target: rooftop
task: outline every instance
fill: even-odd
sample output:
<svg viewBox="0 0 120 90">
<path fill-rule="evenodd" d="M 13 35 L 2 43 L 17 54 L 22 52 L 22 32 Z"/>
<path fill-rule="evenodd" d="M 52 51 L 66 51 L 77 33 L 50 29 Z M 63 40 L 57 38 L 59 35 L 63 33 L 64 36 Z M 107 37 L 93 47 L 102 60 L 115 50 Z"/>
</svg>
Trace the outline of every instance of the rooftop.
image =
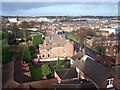
<svg viewBox="0 0 120 90">
<path fill-rule="evenodd" d="M 71 90 L 75 90 L 74 89 L 76 90 L 77 87 L 79 89 L 77 90 L 81 90 L 79 88 L 95 88 L 93 89 L 97 90 L 96 86 L 91 82 L 84 79 L 80 79 L 82 80 L 77 80 L 63 83 L 55 84 L 55 86 L 57 89 L 60 88 L 58 89 L 62 88 L 62 90 L 65 88 L 66 89 L 67 88 L 71 88 Z"/>
<path fill-rule="evenodd" d="M 103 81 L 108 77 L 106 76 L 110 73 L 110 69 L 109 69 L 101 64 L 96 62 L 96 61 L 91 60 L 93 59 L 88 58 L 87 59 L 80 67 L 80 68 L 82 71 L 83 72 L 88 76 L 94 81 L 97 83 L 102 83 L 102 81 Z"/>
<path fill-rule="evenodd" d="M 69 68 L 65 69 L 60 69 L 56 71 L 56 72 L 61 79 L 63 80 L 68 79 L 77 78 L 77 75 L 76 68 Z"/>
</svg>

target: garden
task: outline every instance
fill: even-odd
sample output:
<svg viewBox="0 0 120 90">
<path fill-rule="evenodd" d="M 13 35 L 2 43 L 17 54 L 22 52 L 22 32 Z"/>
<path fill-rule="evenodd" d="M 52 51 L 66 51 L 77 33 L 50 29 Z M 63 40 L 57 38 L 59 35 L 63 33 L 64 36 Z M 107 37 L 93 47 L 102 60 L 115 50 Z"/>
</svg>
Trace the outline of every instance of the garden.
<svg viewBox="0 0 120 90">
<path fill-rule="evenodd" d="M 69 68 L 70 66 L 70 62 L 68 60 L 64 62 L 60 62 L 62 61 L 58 58 L 58 60 L 57 61 L 53 63 L 49 63 L 37 62 L 33 62 L 29 63 L 29 68 L 31 75 L 31 77 L 33 81 L 36 80 L 41 80 L 54 78 L 54 70 L 56 70 L 64 68 Z"/>
</svg>

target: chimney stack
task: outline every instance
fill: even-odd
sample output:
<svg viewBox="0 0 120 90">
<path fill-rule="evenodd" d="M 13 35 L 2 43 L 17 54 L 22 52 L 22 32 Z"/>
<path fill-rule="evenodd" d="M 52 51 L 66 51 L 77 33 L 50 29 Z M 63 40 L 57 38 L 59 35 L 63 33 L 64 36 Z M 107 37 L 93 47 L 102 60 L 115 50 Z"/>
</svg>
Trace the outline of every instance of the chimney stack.
<svg viewBox="0 0 120 90">
<path fill-rule="evenodd" d="M 112 64 L 111 66 L 111 57 L 107 56 L 105 56 L 105 65 L 109 68 L 111 68 Z"/>
<path fill-rule="evenodd" d="M 119 65 L 120 65 L 120 51 L 117 50 L 116 57 L 116 66 Z"/>
</svg>

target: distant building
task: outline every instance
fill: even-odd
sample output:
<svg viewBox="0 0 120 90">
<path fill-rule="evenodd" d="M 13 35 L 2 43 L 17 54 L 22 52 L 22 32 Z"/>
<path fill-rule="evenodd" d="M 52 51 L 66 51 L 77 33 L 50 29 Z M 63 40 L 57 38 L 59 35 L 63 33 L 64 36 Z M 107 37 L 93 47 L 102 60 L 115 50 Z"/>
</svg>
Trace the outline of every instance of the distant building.
<svg viewBox="0 0 120 90">
<path fill-rule="evenodd" d="M 106 47 L 106 51 L 107 49 L 106 54 L 112 55 L 110 56 L 115 56 L 116 55 L 116 51 L 117 51 L 115 47 L 116 44 L 117 46 L 120 42 L 120 40 L 118 40 L 115 38 L 94 38 L 93 43 L 92 41 L 93 46 L 102 46 Z"/>
<path fill-rule="evenodd" d="M 99 36 L 103 36 L 107 37 L 111 34 L 114 33 L 112 34 L 116 34 L 116 30 L 114 29 L 108 28 L 104 28 L 103 29 L 99 29 L 97 32 L 96 30 L 96 34 Z"/>
<path fill-rule="evenodd" d="M 12 23 L 16 23 L 18 21 L 17 18 L 8 18 L 8 21 Z"/>
<path fill-rule="evenodd" d="M 80 25 L 78 22 L 78 24 L 74 22 L 66 22 L 62 23 L 61 27 L 63 31 L 68 32 L 75 31 L 79 29 L 82 23 Z"/>
<path fill-rule="evenodd" d="M 94 45 L 93 44 L 94 38 L 90 36 L 88 36 L 87 38 L 86 36 L 85 43 L 86 44 L 90 46 Z"/>
<path fill-rule="evenodd" d="M 45 21 L 43 22 L 49 21 L 49 19 L 45 17 L 41 18 L 43 17 L 39 18 L 37 21 L 42 22 Z"/>
</svg>

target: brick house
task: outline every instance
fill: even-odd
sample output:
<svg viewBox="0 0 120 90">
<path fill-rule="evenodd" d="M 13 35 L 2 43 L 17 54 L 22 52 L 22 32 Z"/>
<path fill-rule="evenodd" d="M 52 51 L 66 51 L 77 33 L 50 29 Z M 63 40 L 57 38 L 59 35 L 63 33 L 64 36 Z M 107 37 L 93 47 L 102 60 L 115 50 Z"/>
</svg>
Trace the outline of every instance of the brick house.
<svg viewBox="0 0 120 90">
<path fill-rule="evenodd" d="M 102 36 L 100 35 L 107 37 L 111 34 L 114 33 L 115 35 L 116 30 L 114 29 L 108 28 L 104 28 L 102 29 L 98 29 L 100 30 L 96 31 L 96 33 L 98 36 Z"/>
<path fill-rule="evenodd" d="M 53 37 L 47 37 L 42 45 L 39 45 L 39 49 L 40 57 L 43 58 L 57 58 L 60 57 L 58 58 L 62 57 L 64 58 L 65 57 L 72 57 L 74 53 L 74 48 L 73 43 L 72 43 L 68 40 L 67 40 L 60 35 L 56 35 L 56 38 L 55 36 Z"/>
<path fill-rule="evenodd" d="M 92 60 L 93 59 L 87 58 L 85 62 L 81 64 L 83 65 L 80 66 L 80 69 L 82 73 L 82 75 L 85 75 L 83 77 L 87 78 L 88 80 L 92 80 L 97 86 L 99 88 L 118 88 L 119 87 L 119 83 L 117 75 L 116 75 L 112 69 L 108 68 L 101 64 L 97 62 Z"/>
<path fill-rule="evenodd" d="M 119 80 L 117 76 L 114 72 L 112 68 L 109 68 L 104 65 L 103 65 L 100 63 L 99 63 L 96 61 L 88 57 L 87 58 L 86 60 L 82 60 L 82 59 L 80 60 L 74 61 L 78 63 L 75 64 L 75 62 L 72 66 L 72 67 L 76 67 L 79 68 L 80 72 L 80 78 L 89 80 L 93 82 L 97 87 L 98 88 L 113 88 L 111 89 L 117 88 L 119 87 L 119 83 L 118 79 Z"/>
<path fill-rule="evenodd" d="M 80 74 L 80 78 L 85 79 L 91 80 L 98 88 L 118 88 L 119 85 L 118 76 L 119 75 L 117 70 L 115 73 L 113 67 L 112 69 L 113 62 L 112 62 L 113 60 L 115 64 L 115 58 L 114 60 L 110 57 L 109 56 L 101 55 L 92 50 L 88 48 L 84 47 L 84 53 L 83 51 L 84 56 L 80 59 L 74 61 L 74 62 L 71 66 L 71 67 L 75 67 L 79 69 Z"/>
<path fill-rule="evenodd" d="M 120 42 L 120 40 L 118 40 L 115 38 L 94 38 L 93 43 L 92 41 L 92 46 L 102 46 L 106 47 L 106 54 L 108 54 L 112 56 L 116 56 L 117 50 L 115 46 L 119 44 Z"/>
</svg>

